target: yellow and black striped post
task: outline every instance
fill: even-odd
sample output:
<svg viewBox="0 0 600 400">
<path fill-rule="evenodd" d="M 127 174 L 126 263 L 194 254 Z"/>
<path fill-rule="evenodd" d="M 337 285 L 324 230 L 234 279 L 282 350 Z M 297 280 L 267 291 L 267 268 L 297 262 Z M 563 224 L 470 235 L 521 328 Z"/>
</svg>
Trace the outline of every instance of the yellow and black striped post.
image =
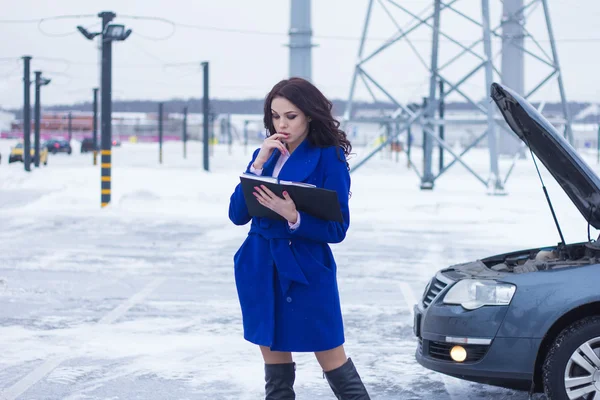
<svg viewBox="0 0 600 400">
<path fill-rule="evenodd" d="M 111 197 L 111 162 L 112 164 L 111 150 L 106 150 L 102 149 L 101 152 L 101 206 L 103 207 L 107 206 L 110 201 Z"/>
<path fill-rule="evenodd" d="M 131 29 L 125 30 L 123 25 L 113 25 L 109 27 L 118 29 L 108 29 L 111 21 L 116 17 L 116 13 L 104 11 L 98 14 L 98 17 L 102 18 L 102 31 L 91 33 L 81 26 L 76 27 L 88 40 L 93 40 L 96 36 L 101 35 L 101 85 L 100 89 L 101 95 L 101 143 L 100 147 L 101 151 L 101 207 L 105 207 L 110 203 L 111 199 L 112 133 L 112 41 L 123 41 L 127 39 L 131 33 Z M 94 89 L 94 150 L 97 148 L 97 93 L 98 89 Z M 94 163 L 96 163 L 96 151 L 94 151 Z M 71 135 L 71 127 L 69 130 Z"/>
<path fill-rule="evenodd" d="M 105 38 L 107 31 L 106 27 L 116 15 L 111 12 L 103 12 L 98 15 L 101 16 L 103 21 L 102 32 L 102 70 L 101 77 L 102 81 L 101 90 L 101 207 L 105 207 L 111 202 L 111 172 L 112 158 L 111 154 L 112 144 L 112 40 Z"/>
</svg>

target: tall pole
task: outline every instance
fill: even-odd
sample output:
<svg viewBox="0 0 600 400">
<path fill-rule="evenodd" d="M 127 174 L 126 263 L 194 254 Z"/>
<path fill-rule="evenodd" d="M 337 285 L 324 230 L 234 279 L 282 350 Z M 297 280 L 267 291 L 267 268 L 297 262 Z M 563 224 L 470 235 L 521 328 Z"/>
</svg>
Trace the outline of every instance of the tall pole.
<svg viewBox="0 0 600 400">
<path fill-rule="evenodd" d="M 430 84 L 429 98 L 426 116 L 430 120 L 435 114 L 435 109 L 438 74 L 438 53 L 439 47 L 440 25 L 441 0 L 434 0 L 433 36 L 431 57 Z M 428 132 L 424 137 L 423 149 L 424 155 L 424 167 L 423 176 L 421 182 L 421 189 L 432 190 L 434 183 L 434 177 L 432 173 L 432 164 L 433 140 Z M 429 124 L 428 128 L 432 128 Z"/>
<path fill-rule="evenodd" d="M 183 143 L 183 158 L 186 159 L 187 157 L 187 125 L 188 111 L 188 107 L 184 107 L 183 114 L 184 114 L 183 121 L 183 139 L 182 137 Z"/>
<path fill-rule="evenodd" d="M 525 47 L 525 32 L 524 28 L 525 18 L 523 10 L 523 6 L 524 0 L 503 0 L 502 36 L 502 42 L 501 79 L 502 83 L 509 87 L 519 94 L 525 96 L 524 74 L 525 68 L 525 55 L 523 50 Z M 498 138 L 498 153 L 511 156 L 518 152 L 521 141 L 514 135 L 506 131 L 500 131 Z"/>
<path fill-rule="evenodd" d="M 158 133 L 159 139 L 158 137 L 159 145 L 159 163 L 162 164 L 163 154 L 162 143 L 163 145 L 163 104 L 162 102 L 158 104 L 158 126 Z"/>
<path fill-rule="evenodd" d="M 41 77 L 41 71 L 35 71 L 35 94 L 34 117 L 35 120 L 34 125 L 34 164 L 36 168 L 39 167 L 40 155 L 40 113 L 41 115 L 40 106 L 40 99 Z"/>
<path fill-rule="evenodd" d="M 30 114 L 31 110 L 30 99 L 30 62 L 32 58 L 31 56 L 23 56 L 24 64 L 24 98 L 23 121 L 24 149 L 23 158 L 25 171 L 30 171 L 30 153 L 31 145 L 30 141 L 31 127 L 31 118 Z"/>
<path fill-rule="evenodd" d="M 310 81 L 312 78 L 312 45 L 311 41 L 312 37 L 311 16 L 311 0 L 291 0 L 291 24 L 289 32 L 289 46 L 290 50 L 289 67 L 289 71 L 290 77 L 300 77 Z"/>
<path fill-rule="evenodd" d="M 431 171 L 431 148 L 432 144 L 430 140 L 428 140 L 428 135 L 423 126 L 422 133 L 423 166 L 424 172 L 422 178 L 420 188 L 424 190 L 428 190 L 433 189 L 433 181 L 432 183 L 433 176 L 430 172 L 427 176 L 427 170 Z M 423 97 L 422 110 L 431 110 L 429 107 L 429 97 Z M 425 119 L 430 119 L 433 114 L 431 111 L 426 111 L 423 115 Z M 431 129 L 431 126 L 428 122 L 425 126 Z"/>
<path fill-rule="evenodd" d="M 249 122 L 248 120 L 244 120 L 244 132 L 243 130 L 244 136 L 244 149 L 246 155 L 248 143 L 248 126 Z"/>
<path fill-rule="evenodd" d="M 98 15 L 102 18 L 102 73 L 101 102 L 101 194 L 101 206 L 104 207 L 110 203 L 111 199 L 111 149 L 112 145 L 111 114 L 112 90 L 111 85 L 112 79 L 112 42 L 109 38 L 105 38 L 106 27 L 117 15 L 111 12 L 103 12 Z"/>
<path fill-rule="evenodd" d="M 227 124 L 228 145 L 229 149 L 229 154 L 233 153 L 232 152 L 232 147 L 233 141 L 231 125 L 231 114 L 227 114 L 226 124 Z"/>
<path fill-rule="evenodd" d="M 496 131 L 496 124 L 494 117 L 495 106 L 491 101 L 487 101 L 488 143 L 490 158 L 490 177 L 488 181 L 488 190 L 493 189 L 492 194 L 504 194 L 504 185 L 499 174 Z M 482 0 L 483 43 L 486 60 L 485 68 L 486 94 L 486 99 L 490 99 L 491 93 L 491 85 L 493 82 L 493 65 L 491 41 L 490 19 L 489 6 L 489 0 Z"/>
<path fill-rule="evenodd" d="M 439 130 L 439 137 L 443 142 L 445 139 L 445 130 L 444 119 L 445 111 L 444 88 L 444 81 L 440 79 L 439 84 L 439 94 L 440 98 L 439 107 L 439 117 L 440 121 Z M 444 151 L 443 146 L 439 145 L 439 169 L 440 173 L 443 169 L 444 163 Z"/>
<path fill-rule="evenodd" d="M 68 114 L 68 139 L 70 143 L 72 139 L 72 114 L 70 111 Z"/>
<path fill-rule="evenodd" d="M 209 62 L 202 62 L 203 70 L 203 162 L 205 171 L 209 171 L 209 104 Z"/>
<path fill-rule="evenodd" d="M 93 151 L 93 165 L 97 165 L 97 161 L 98 135 L 98 119 L 97 121 L 98 115 L 98 88 L 94 88 L 93 91 L 93 142 L 94 146 Z"/>
<path fill-rule="evenodd" d="M 411 154 L 412 142 L 413 138 L 412 135 L 411 128 L 409 125 L 407 128 L 407 167 L 410 167 L 411 159 Z"/>
<path fill-rule="evenodd" d="M 400 147 L 400 140 L 398 135 L 399 129 L 399 123 L 397 120 L 394 124 L 394 134 L 396 139 L 395 139 L 397 147 L 396 150 L 396 162 L 400 161 L 399 160 L 401 148 Z"/>
</svg>

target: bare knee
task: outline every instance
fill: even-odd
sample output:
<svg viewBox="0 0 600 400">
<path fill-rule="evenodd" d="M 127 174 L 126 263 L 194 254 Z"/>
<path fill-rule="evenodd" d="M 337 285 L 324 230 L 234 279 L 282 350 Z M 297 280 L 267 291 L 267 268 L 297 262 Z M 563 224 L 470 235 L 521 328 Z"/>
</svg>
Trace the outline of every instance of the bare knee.
<svg viewBox="0 0 600 400">
<path fill-rule="evenodd" d="M 293 362 L 293 360 L 291 352 L 285 352 L 271 351 L 269 347 L 259 346 L 264 360 L 265 364 L 280 364 L 289 363 Z"/>
<path fill-rule="evenodd" d="M 327 372 L 338 368 L 346 363 L 347 359 L 343 345 L 338 347 L 330 350 L 319 352 L 315 352 L 315 355 L 323 371 Z"/>
</svg>

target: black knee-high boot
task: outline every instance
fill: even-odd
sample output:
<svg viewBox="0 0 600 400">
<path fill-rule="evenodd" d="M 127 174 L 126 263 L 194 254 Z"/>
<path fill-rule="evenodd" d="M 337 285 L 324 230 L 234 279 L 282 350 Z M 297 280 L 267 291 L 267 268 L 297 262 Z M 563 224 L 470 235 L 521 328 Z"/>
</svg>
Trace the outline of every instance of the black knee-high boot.
<svg viewBox="0 0 600 400">
<path fill-rule="evenodd" d="M 342 366 L 331 371 L 325 372 L 325 376 L 330 386 L 338 400 L 371 400 L 364 385 L 351 359 L 348 358 L 347 362 Z"/>
<path fill-rule="evenodd" d="M 265 364 L 265 391 L 266 395 L 265 400 L 295 400 L 295 394 L 293 387 L 295 380 L 295 363 L 276 364 Z"/>
</svg>

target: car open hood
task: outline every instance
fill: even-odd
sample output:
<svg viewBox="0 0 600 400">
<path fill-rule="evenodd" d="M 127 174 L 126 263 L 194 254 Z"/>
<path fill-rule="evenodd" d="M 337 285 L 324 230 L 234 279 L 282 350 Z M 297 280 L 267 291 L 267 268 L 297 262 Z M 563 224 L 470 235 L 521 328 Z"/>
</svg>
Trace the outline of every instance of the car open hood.
<svg viewBox="0 0 600 400">
<path fill-rule="evenodd" d="M 600 179 L 562 136 L 551 123 L 546 120 L 529 102 L 507 87 L 494 82 L 491 87 L 491 97 L 498 106 L 506 121 L 515 134 L 528 145 L 536 156 L 545 166 L 565 191 L 587 221 L 596 228 L 600 228 Z"/>
</svg>

